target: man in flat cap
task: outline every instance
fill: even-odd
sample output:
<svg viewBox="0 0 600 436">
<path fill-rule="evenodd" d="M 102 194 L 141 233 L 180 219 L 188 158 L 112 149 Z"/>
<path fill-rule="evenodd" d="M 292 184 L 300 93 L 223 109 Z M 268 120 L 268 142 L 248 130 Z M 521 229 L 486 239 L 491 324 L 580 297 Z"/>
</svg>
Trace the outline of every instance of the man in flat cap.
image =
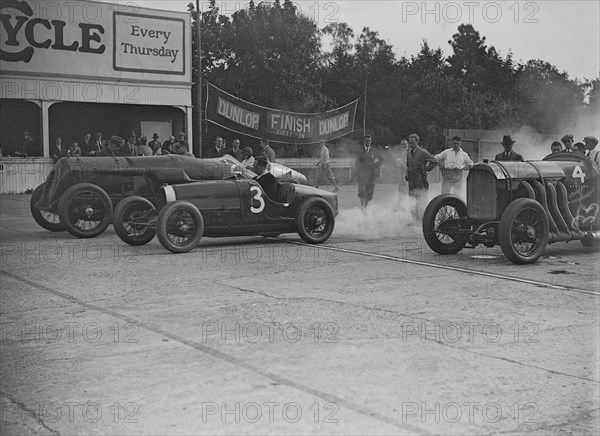
<svg viewBox="0 0 600 436">
<path fill-rule="evenodd" d="M 599 151 L 596 147 L 598 143 L 598 138 L 591 136 L 586 136 L 583 140 L 588 151 L 588 157 L 591 159 L 595 169 L 600 171 L 600 162 Z"/>
<path fill-rule="evenodd" d="M 565 134 L 561 139 L 561 140 L 565 147 L 565 152 L 574 152 L 573 147 L 574 139 L 573 135 L 569 134 Z"/>
<path fill-rule="evenodd" d="M 510 135 L 504 135 L 502 143 L 505 151 L 496 155 L 495 158 L 496 161 L 524 161 L 523 156 L 517 153 L 512 150 L 513 145 L 515 142 Z"/>
</svg>

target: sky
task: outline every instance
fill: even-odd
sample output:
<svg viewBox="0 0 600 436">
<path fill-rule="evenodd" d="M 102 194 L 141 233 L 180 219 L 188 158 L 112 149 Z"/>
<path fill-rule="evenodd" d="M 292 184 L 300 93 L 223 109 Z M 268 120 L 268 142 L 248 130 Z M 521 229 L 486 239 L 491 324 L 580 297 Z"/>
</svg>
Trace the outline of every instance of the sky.
<svg viewBox="0 0 600 436">
<path fill-rule="evenodd" d="M 555 65 L 561 72 L 566 71 L 571 79 L 594 78 L 600 76 L 600 4 L 599 0 L 576 1 L 554 0 L 530 1 L 523 0 L 473 1 L 424 1 L 369 0 L 317 1 L 302 0 L 293 2 L 306 15 L 314 19 L 320 29 L 332 22 L 346 22 L 357 36 L 365 26 L 379 33 L 380 37 L 392 45 L 397 57 L 417 55 L 425 38 L 432 49 L 441 48 L 446 56 L 453 54 L 449 42 L 460 24 L 469 23 L 485 38 L 487 46 L 494 46 L 503 58 L 511 51 L 515 61 L 525 62 L 531 59 L 540 59 Z M 143 7 L 186 12 L 189 0 L 133 0 L 119 3 Z M 246 6 L 248 1 L 216 1 L 221 13 L 228 15 Z M 206 11 L 209 1 L 200 1 L 200 7 Z"/>
</svg>

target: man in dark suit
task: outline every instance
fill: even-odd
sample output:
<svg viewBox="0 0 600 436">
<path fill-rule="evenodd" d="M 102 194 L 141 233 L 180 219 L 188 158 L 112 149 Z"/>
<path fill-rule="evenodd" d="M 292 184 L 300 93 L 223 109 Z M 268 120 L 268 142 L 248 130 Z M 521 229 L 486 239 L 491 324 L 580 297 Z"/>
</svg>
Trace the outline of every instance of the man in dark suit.
<svg viewBox="0 0 600 436">
<path fill-rule="evenodd" d="M 85 133 L 82 139 L 78 143 L 79 147 L 84 155 L 89 155 L 90 153 L 93 149 L 93 145 L 91 137 L 91 133 Z"/>
<path fill-rule="evenodd" d="M 358 196 L 361 202 L 361 209 L 364 210 L 373 197 L 376 180 L 377 172 L 383 161 L 378 151 L 372 145 L 372 136 L 368 134 L 363 137 L 363 145 L 358 151 L 356 155 L 355 168 L 356 174 L 358 181 Z"/>
<path fill-rule="evenodd" d="M 104 150 L 104 146 L 102 138 L 102 132 L 96 132 L 94 140 L 91 143 L 90 148 L 86 149 L 79 144 L 83 156 L 100 156 Z"/>
<path fill-rule="evenodd" d="M 409 192 L 409 196 L 414 199 L 415 206 L 413 209 L 413 216 L 416 221 L 420 221 L 422 217 L 422 211 L 423 203 L 426 198 L 429 186 L 427 178 L 427 172 L 431 171 L 437 164 L 437 160 L 427 151 L 419 146 L 419 137 L 415 132 L 408 137 L 409 148 L 407 155 L 407 173 L 405 178 L 408 182 Z"/>
<path fill-rule="evenodd" d="M 130 135 L 125 143 L 120 147 L 119 151 L 119 155 L 122 156 L 135 156 L 136 154 L 136 138 L 134 135 Z"/>
<path fill-rule="evenodd" d="M 504 135 L 503 138 L 502 144 L 505 150 L 505 151 L 496 155 L 495 158 L 496 161 L 524 161 L 524 157 L 517 153 L 512 150 L 513 145 L 515 142 L 510 135 Z"/>
<path fill-rule="evenodd" d="M 267 196 L 273 201 L 278 201 L 278 183 L 275 177 L 267 170 L 268 162 L 267 157 L 260 156 L 255 159 L 254 166 L 254 172 L 258 175 L 254 178 L 261 186 Z"/>
<path fill-rule="evenodd" d="M 221 157 L 225 154 L 225 150 L 223 138 L 221 136 L 217 136 L 215 139 L 215 145 L 208 150 L 207 153 L 206 157 L 209 158 L 217 158 Z"/>
<path fill-rule="evenodd" d="M 241 143 L 239 139 L 240 138 L 235 138 L 232 140 L 232 144 L 231 148 L 226 148 L 224 154 L 228 154 L 235 158 L 240 162 L 244 159 L 245 153 L 240 147 Z"/>
</svg>

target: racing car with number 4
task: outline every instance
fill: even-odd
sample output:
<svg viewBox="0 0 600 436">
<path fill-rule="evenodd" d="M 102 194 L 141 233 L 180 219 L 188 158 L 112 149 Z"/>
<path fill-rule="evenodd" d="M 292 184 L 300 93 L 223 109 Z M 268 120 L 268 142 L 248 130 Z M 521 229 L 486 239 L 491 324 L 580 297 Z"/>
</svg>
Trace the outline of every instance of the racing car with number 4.
<svg viewBox="0 0 600 436">
<path fill-rule="evenodd" d="M 464 247 L 472 248 L 480 244 L 490 247 L 500 245 L 505 257 L 515 264 L 524 264 L 536 262 L 542 254 L 547 244 L 563 241 L 580 240 L 585 247 L 598 246 L 600 235 L 600 174 L 588 157 L 580 154 L 564 152 L 547 156 L 543 161 L 511 162 L 485 162 L 476 164 L 470 171 L 467 180 L 467 203 L 457 196 L 446 194 L 435 197 L 428 205 L 423 216 L 423 231 L 425 240 L 431 249 L 442 255 L 459 253 Z"/>
</svg>

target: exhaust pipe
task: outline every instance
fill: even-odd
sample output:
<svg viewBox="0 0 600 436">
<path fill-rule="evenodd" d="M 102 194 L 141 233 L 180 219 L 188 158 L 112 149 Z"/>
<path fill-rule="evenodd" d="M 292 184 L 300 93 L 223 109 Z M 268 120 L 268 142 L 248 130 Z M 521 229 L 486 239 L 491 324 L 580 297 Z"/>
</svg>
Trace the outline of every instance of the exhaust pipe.
<svg viewBox="0 0 600 436">
<path fill-rule="evenodd" d="M 557 226 L 548 208 L 548 205 L 546 191 L 542 184 L 538 180 L 533 181 L 533 186 L 535 190 L 536 196 L 537 201 L 542 205 L 547 215 L 549 222 L 550 230 L 548 243 L 557 242 L 559 235 L 559 231 Z"/>
<path fill-rule="evenodd" d="M 557 184 L 558 204 L 560 210 L 562 214 L 565 218 L 572 232 L 574 239 L 582 239 L 585 235 L 579 228 L 576 221 L 573 216 L 568 206 L 568 195 L 566 187 L 560 180 Z"/>
<path fill-rule="evenodd" d="M 562 215 L 558 207 L 557 198 L 557 194 L 556 190 L 554 186 L 551 182 L 546 180 L 546 185 L 548 197 L 548 204 L 551 214 L 557 225 L 559 230 L 559 233 L 557 241 L 565 241 L 574 240 L 573 236 Z"/>
</svg>

